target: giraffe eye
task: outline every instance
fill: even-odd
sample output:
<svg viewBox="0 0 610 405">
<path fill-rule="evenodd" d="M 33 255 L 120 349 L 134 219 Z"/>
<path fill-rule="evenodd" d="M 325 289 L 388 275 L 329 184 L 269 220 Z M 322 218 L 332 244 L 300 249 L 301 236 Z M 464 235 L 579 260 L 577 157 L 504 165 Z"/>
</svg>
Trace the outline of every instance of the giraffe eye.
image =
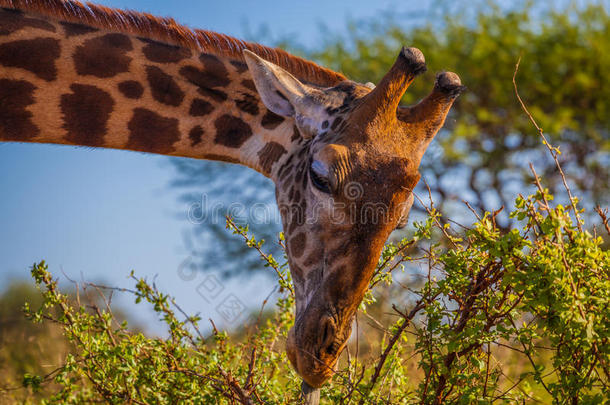
<svg viewBox="0 0 610 405">
<path fill-rule="evenodd" d="M 313 161 L 310 167 L 309 172 L 312 185 L 320 191 L 329 194 L 330 192 L 330 183 L 328 177 L 328 170 L 325 165 L 318 161 Z"/>
</svg>

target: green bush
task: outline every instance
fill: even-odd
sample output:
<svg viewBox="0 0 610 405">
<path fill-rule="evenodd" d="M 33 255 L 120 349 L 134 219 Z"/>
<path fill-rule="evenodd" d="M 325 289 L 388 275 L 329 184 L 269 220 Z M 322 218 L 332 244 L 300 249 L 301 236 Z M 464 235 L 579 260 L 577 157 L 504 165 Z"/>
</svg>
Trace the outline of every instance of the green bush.
<svg viewBox="0 0 610 405">
<path fill-rule="evenodd" d="M 412 301 L 403 308 L 393 307 L 399 318 L 392 321 L 378 350 L 361 357 L 346 355 L 337 373 L 322 390 L 322 399 L 334 403 L 515 403 L 534 401 L 589 404 L 608 403 L 610 352 L 610 253 L 602 248 L 603 239 L 579 228 L 570 216 L 572 209 L 552 204 L 552 196 L 541 186 L 534 195 L 517 197 L 511 216 L 519 221 L 520 226 L 505 232 L 497 227 L 494 214 L 487 214 L 458 237 L 450 226 L 441 224 L 439 211 L 430 206 L 428 220 L 417 224 L 413 237 L 386 246 L 371 284 L 378 286 L 369 293 L 362 308 L 373 305 L 377 293 L 405 263 L 420 261 L 427 264 L 424 286 L 412 293 Z M 76 351 L 66 356 L 62 366 L 47 376 L 25 375 L 24 386 L 38 387 L 52 381 L 61 387 L 44 403 L 78 403 L 100 401 L 111 403 L 294 403 L 300 395 L 300 379 L 289 365 L 282 344 L 293 321 L 293 297 L 287 265 L 263 253 L 262 244 L 229 219 L 227 225 L 244 238 L 248 246 L 260 251 L 265 265 L 277 271 L 282 295 L 271 318 L 260 321 L 239 341 L 216 329 L 206 338 L 199 331 L 197 317 L 184 317 L 172 299 L 142 279 L 134 278 L 136 288 L 130 292 L 136 301 L 151 304 L 170 333 L 166 340 L 128 331 L 126 322 L 118 324 L 109 309 L 80 307 L 59 291 L 45 263 L 33 265 L 32 274 L 43 294 L 42 307 L 25 311 L 34 322 L 49 318 L 60 325 Z M 423 246 L 424 255 L 413 259 L 405 254 L 414 243 Z M 448 241 L 448 247 L 434 241 L 434 233 L 441 233 Z M 522 359 L 521 367 L 507 367 L 507 360 Z M 415 357 L 420 373 L 413 373 L 411 359 Z"/>
</svg>

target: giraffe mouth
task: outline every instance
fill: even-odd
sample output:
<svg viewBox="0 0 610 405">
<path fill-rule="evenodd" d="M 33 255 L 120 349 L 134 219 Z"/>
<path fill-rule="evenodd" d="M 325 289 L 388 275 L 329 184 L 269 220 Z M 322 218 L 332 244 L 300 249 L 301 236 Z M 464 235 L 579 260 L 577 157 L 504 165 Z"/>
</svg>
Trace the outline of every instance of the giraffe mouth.
<svg viewBox="0 0 610 405">
<path fill-rule="evenodd" d="M 289 360 L 302 379 L 312 387 L 319 388 L 333 375 L 338 358 L 338 354 L 331 357 L 327 355 L 320 356 L 319 351 L 305 348 L 298 343 L 293 328 L 289 333 L 286 348 Z"/>
<path fill-rule="evenodd" d="M 302 378 L 312 387 L 320 387 L 334 374 L 337 361 L 348 339 L 342 339 L 345 335 L 340 329 L 340 323 L 331 311 L 317 307 L 314 302 L 314 308 L 308 308 L 302 316 L 298 318 L 294 326 L 289 332 L 286 347 L 288 357 L 293 366 Z"/>
</svg>

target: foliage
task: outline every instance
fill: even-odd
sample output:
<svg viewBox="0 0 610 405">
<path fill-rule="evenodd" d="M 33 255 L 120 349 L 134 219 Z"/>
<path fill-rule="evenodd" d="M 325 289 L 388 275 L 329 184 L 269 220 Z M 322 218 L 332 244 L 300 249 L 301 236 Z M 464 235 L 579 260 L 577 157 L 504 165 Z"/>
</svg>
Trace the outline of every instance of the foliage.
<svg viewBox="0 0 610 405">
<path fill-rule="evenodd" d="M 33 403 L 48 397 L 58 390 L 59 385 L 51 381 L 57 367 L 67 356 L 75 353 L 75 349 L 65 337 L 62 325 L 49 320 L 50 313 L 57 317 L 57 311 L 50 309 L 45 322 L 32 322 L 23 316 L 24 304 L 37 308 L 43 306 L 44 298 L 33 285 L 25 281 L 15 281 L 8 284 L 0 296 L 0 404 L 11 403 Z M 101 305 L 99 294 L 91 294 L 89 289 L 85 288 L 79 292 L 69 289 L 66 296 L 70 305 L 92 308 Z M 120 323 L 128 317 L 120 310 L 115 310 L 113 315 Z M 142 329 L 136 322 L 130 322 L 130 331 Z M 30 381 L 29 390 L 20 386 L 23 381 Z M 44 381 L 46 384 L 37 384 Z"/>
<path fill-rule="evenodd" d="M 571 208 L 551 204 L 552 194 L 540 187 L 534 195 L 517 197 L 512 215 L 521 225 L 507 232 L 498 227 L 495 214 L 486 214 L 460 237 L 440 221 L 441 215 L 432 205 L 427 221 L 417 224 L 415 235 L 385 249 L 372 285 L 383 285 L 401 265 L 416 260 L 429 264 L 423 287 L 413 293 L 411 303 L 403 309 L 394 307 L 398 320 L 393 321 L 378 352 L 363 357 L 347 356 L 331 382 L 322 389 L 322 398 L 332 403 L 512 403 L 537 399 L 557 403 L 610 403 L 608 395 L 610 356 L 610 253 L 602 248 L 603 238 L 579 229 L 570 216 Z M 282 344 L 293 321 L 293 297 L 287 265 L 264 253 L 262 244 L 247 233 L 246 229 L 229 220 L 227 224 L 260 254 L 266 266 L 277 272 L 283 294 L 271 319 L 256 321 L 242 341 L 235 341 L 227 333 L 216 330 L 206 338 L 199 331 L 199 318 L 184 316 L 175 301 L 132 273 L 135 301 L 151 304 L 169 331 L 168 339 L 153 338 L 127 330 L 126 322 L 118 323 L 109 308 L 79 306 L 61 293 L 44 263 L 35 264 L 31 271 L 44 299 L 39 309 L 25 308 L 29 317 L 37 322 L 47 318 L 60 325 L 76 351 L 66 356 L 63 365 L 48 376 L 26 375 L 23 384 L 37 388 L 52 380 L 61 387 L 44 403 L 77 403 L 102 400 L 111 403 L 293 403 L 299 396 L 299 378 L 289 365 Z M 517 376 L 503 362 L 512 356 L 527 360 Z M 415 242 L 428 245 L 420 258 L 410 258 L 406 253 Z M 431 238 L 435 231 L 444 234 L 450 242 L 448 249 Z M 408 359 L 415 355 L 422 375 L 412 375 Z M 413 352 L 406 333 L 413 334 Z M 370 305 L 376 293 L 366 299 Z"/>
</svg>

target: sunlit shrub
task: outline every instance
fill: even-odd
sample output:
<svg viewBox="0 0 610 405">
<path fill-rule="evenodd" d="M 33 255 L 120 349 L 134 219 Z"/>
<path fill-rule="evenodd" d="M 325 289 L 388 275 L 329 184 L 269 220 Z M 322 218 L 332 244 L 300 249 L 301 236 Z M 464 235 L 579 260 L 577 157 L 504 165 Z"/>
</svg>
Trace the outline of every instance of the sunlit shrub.
<svg viewBox="0 0 610 405">
<path fill-rule="evenodd" d="M 413 260 L 404 253 L 415 243 L 426 245 L 425 254 L 417 259 L 429 264 L 423 287 L 413 293 L 411 305 L 394 309 L 399 316 L 389 328 L 379 352 L 363 358 L 350 357 L 322 390 L 322 398 L 334 403 L 470 403 L 515 402 L 552 399 L 555 403 L 607 403 L 610 323 L 610 254 L 602 248 L 603 238 L 578 229 L 567 207 L 552 204 L 552 196 L 541 187 L 534 195 L 517 198 L 511 216 L 519 219 L 520 226 L 505 232 L 497 227 L 494 214 L 486 214 L 458 238 L 449 225 L 441 225 L 441 215 L 431 206 L 427 222 L 417 224 L 415 235 L 396 244 L 386 245 L 373 283 L 378 290 L 392 281 L 392 272 Z M 283 297 L 277 302 L 275 314 L 257 325 L 239 342 L 218 329 L 206 337 L 199 333 L 199 318 L 184 316 L 172 299 L 143 279 L 134 278 L 134 301 L 151 304 L 170 333 L 166 340 L 128 331 L 126 323 L 118 324 L 109 309 L 96 307 L 92 310 L 75 305 L 58 288 L 44 262 L 34 265 L 31 272 L 45 299 L 40 309 L 25 308 L 32 321 L 50 319 L 59 324 L 76 349 L 57 370 L 46 377 L 27 375 L 23 384 L 35 387 L 52 380 L 62 388 L 46 400 L 50 403 L 78 403 L 103 400 L 113 403 L 293 403 L 299 398 L 300 379 L 289 365 L 282 344 L 293 321 L 293 298 L 287 264 L 263 253 L 263 245 L 229 219 L 228 226 L 244 237 L 248 246 L 260 251 L 264 264 L 277 272 Z M 506 369 L 502 355 L 506 351 L 525 360 L 527 364 L 518 376 Z M 415 377 L 406 360 L 415 355 L 421 374 Z M 431 238 L 438 231 L 449 241 L 447 247 Z M 362 305 L 372 305 L 375 294 L 373 290 Z"/>
</svg>

